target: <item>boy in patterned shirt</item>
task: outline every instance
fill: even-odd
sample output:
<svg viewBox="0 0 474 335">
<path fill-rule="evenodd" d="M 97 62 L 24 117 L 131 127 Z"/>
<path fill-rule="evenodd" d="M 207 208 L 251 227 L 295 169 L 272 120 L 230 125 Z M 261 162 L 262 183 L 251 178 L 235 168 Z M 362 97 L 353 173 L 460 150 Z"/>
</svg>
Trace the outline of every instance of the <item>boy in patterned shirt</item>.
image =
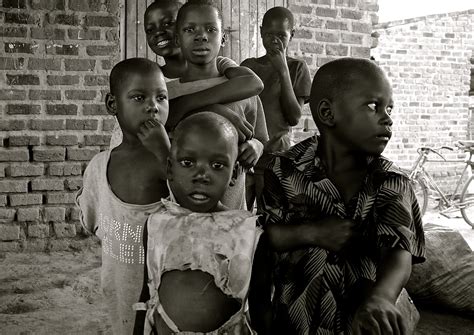
<svg viewBox="0 0 474 335">
<path fill-rule="evenodd" d="M 424 261 L 424 237 L 419 207 L 407 176 L 381 155 L 391 137 L 391 114 L 393 106 L 391 85 L 382 70 L 373 62 L 365 59 L 343 58 L 328 63 L 320 68 L 314 77 L 310 100 L 311 112 L 321 134 L 298 143 L 287 152 L 275 154 L 265 171 L 265 185 L 259 212 L 271 246 L 277 253 L 274 275 L 275 293 L 273 300 L 274 314 L 274 334 L 407 334 L 407 324 L 395 303 L 411 272 L 412 264 Z M 260 304 L 268 306 L 269 297 Z"/>
</svg>

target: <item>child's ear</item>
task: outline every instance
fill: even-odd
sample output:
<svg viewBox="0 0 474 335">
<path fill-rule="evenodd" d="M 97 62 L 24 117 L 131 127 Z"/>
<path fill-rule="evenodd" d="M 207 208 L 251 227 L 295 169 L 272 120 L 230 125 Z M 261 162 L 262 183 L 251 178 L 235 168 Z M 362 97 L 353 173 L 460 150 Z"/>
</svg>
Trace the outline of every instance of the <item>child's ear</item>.
<svg viewBox="0 0 474 335">
<path fill-rule="evenodd" d="M 176 46 L 180 47 L 179 39 L 176 33 L 174 36 L 174 41 Z"/>
<path fill-rule="evenodd" d="M 107 111 L 110 115 L 116 116 L 117 114 L 117 108 L 116 99 L 114 95 L 110 93 L 107 93 L 105 98 L 105 102 Z"/>
<path fill-rule="evenodd" d="M 166 170 L 167 178 L 170 182 L 171 181 L 173 180 L 172 171 L 172 163 L 170 158 L 168 156 L 167 161 L 167 168 Z"/>
<path fill-rule="evenodd" d="M 235 163 L 232 171 L 232 175 L 229 184 L 229 186 L 233 187 L 236 183 L 237 177 L 238 177 L 238 173 L 240 166 L 239 162 L 237 160 L 236 163 Z"/>
<path fill-rule="evenodd" d="M 224 32 L 223 31 L 221 42 L 221 47 L 224 47 L 227 41 L 227 34 Z"/>
<path fill-rule="evenodd" d="M 329 127 L 335 126 L 334 115 L 331 102 L 328 99 L 324 98 L 319 102 L 316 113 L 320 121 L 325 125 Z"/>
</svg>

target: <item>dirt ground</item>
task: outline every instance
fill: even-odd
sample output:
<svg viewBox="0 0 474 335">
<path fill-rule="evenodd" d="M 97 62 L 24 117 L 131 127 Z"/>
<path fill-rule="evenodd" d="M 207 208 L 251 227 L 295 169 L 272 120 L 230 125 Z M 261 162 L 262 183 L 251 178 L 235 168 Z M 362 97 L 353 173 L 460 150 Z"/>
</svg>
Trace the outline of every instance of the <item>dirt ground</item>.
<svg viewBox="0 0 474 335">
<path fill-rule="evenodd" d="M 97 243 L 89 243 L 87 248 L 74 252 L 28 253 L 0 253 L 0 334 L 111 334 L 110 325 L 106 317 L 106 308 L 102 302 L 99 288 L 100 276 L 99 270 L 101 265 L 100 248 Z M 474 321 L 464 317 L 420 309 L 421 319 L 417 329 L 417 334 L 422 335 L 445 334 L 474 335 Z M 461 222 L 457 222 L 469 235 L 474 231 Z M 454 221 L 447 224 L 452 225 Z"/>
</svg>

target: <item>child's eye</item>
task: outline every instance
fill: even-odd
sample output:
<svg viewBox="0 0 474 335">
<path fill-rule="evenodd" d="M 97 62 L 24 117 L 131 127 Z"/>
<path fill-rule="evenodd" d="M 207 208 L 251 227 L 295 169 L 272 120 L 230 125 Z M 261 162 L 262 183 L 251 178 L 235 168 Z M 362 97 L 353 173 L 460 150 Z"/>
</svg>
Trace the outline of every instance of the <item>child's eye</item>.
<svg viewBox="0 0 474 335">
<path fill-rule="evenodd" d="M 140 95 L 136 95 L 132 96 L 132 99 L 136 101 L 142 101 L 144 100 L 144 96 Z"/>
<path fill-rule="evenodd" d="M 159 95 L 158 97 L 157 95 L 157 100 L 159 101 L 163 101 L 168 99 L 166 95 Z"/>
<path fill-rule="evenodd" d="M 193 164 L 194 163 L 190 160 L 187 159 L 183 159 L 179 161 L 180 165 L 183 167 L 191 167 Z"/>
<path fill-rule="evenodd" d="M 370 110 L 375 111 L 377 110 L 377 103 L 373 102 L 371 103 L 370 103 L 366 106 L 368 106 Z"/>
<path fill-rule="evenodd" d="M 219 162 L 213 162 L 212 165 L 211 165 L 213 169 L 220 170 L 224 168 L 224 164 Z"/>
<path fill-rule="evenodd" d="M 218 29 L 215 27 L 209 27 L 207 28 L 208 32 L 216 32 Z"/>
<path fill-rule="evenodd" d="M 386 111 L 387 114 L 390 115 L 391 115 L 393 110 L 393 106 L 387 106 Z"/>
<path fill-rule="evenodd" d="M 190 27 L 187 27 L 183 28 L 183 31 L 189 33 L 193 32 L 194 30 L 194 28 Z"/>
</svg>

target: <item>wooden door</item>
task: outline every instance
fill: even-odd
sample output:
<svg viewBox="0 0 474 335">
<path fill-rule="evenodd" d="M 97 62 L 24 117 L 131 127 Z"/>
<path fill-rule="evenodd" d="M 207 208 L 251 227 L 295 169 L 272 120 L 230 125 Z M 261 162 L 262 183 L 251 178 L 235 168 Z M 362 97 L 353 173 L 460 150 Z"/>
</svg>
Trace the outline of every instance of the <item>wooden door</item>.
<svg viewBox="0 0 474 335">
<path fill-rule="evenodd" d="M 277 6 L 287 6 L 289 0 L 215 0 L 222 13 L 224 29 L 227 36 L 227 42 L 221 50 L 221 55 L 228 57 L 239 63 L 250 57 L 258 57 L 264 55 L 264 49 L 262 45 L 259 32 L 259 28 L 264 14 L 268 9 Z M 122 0 L 121 33 L 122 59 L 134 57 L 145 57 L 156 61 L 162 63 L 160 57 L 157 57 L 147 45 L 144 30 L 143 18 L 146 8 L 155 0 Z"/>
</svg>

